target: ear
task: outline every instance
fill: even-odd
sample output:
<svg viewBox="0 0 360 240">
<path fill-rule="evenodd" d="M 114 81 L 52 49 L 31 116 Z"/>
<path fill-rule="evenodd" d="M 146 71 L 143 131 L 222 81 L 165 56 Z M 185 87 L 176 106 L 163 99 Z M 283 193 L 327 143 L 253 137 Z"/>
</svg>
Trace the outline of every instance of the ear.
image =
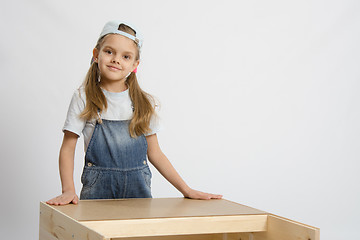
<svg viewBox="0 0 360 240">
<path fill-rule="evenodd" d="M 93 51 L 93 61 L 97 63 L 98 63 L 98 58 L 99 52 L 97 48 L 94 48 Z"/>
<path fill-rule="evenodd" d="M 136 60 L 133 65 L 132 73 L 136 68 L 137 68 L 140 62 L 140 60 Z"/>
</svg>

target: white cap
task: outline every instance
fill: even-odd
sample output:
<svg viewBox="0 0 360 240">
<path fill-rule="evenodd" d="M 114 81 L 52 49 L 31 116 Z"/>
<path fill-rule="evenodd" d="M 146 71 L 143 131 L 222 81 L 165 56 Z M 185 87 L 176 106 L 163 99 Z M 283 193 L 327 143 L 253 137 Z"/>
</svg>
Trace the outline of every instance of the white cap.
<svg viewBox="0 0 360 240">
<path fill-rule="evenodd" d="M 119 34 L 128 38 L 132 40 L 138 45 L 139 49 L 142 47 L 143 39 L 142 41 L 141 36 L 135 27 L 131 24 L 126 23 L 122 21 L 110 21 L 106 23 L 99 37 L 99 39 L 104 36 L 108 34 Z M 130 34 L 123 31 L 119 30 L 119 26 L 122 24 L 123 24 L 129 27 L 133 30 L 134 30 L 136 36 L 134 36 Z"/>
</svg>

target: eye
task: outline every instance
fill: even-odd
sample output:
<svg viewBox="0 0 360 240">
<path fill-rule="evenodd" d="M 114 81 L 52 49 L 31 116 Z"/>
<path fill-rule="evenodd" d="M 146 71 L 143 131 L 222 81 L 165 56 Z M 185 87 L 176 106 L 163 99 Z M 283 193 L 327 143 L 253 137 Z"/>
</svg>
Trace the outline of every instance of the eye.
<svg viewBox="0 0 360 240">
<path fill-rule="evenodd" d="M 131 58 L 132 57 L 128 55 L 124 55 L 124 57 L 126 60 L 130 60 Z"/>
<path fill-rule="evenodd" d="M 108 54 L 112 54 L 112 51 L 110 50 L 104 50 L 104 52 Z"/>
</svg>

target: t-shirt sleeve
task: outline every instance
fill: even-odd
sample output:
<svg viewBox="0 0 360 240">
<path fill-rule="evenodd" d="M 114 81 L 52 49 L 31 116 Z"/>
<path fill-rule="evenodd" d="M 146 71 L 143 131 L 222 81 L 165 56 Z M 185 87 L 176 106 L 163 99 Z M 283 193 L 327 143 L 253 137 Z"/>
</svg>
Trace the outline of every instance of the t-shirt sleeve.
<svg viewBox="0 0 360 240">
<path fill-rule="evenodd" d="M 80 89 L 75 91 L 72 97 L 68 110 L 67 115 L 64 126 L 62 130 L 64 131 L 66 130 L 74 133 L 80 136 L 80 135 L 84 128 L 86 123 L 87 122 L 79 117 L 80 113 L 84 110 L 85 106 L 85 102 L 84 95 L 81 91 Z"/>
<path fill-rule="evenodd" d="M 157 105 L 155 105 L 155 113 L 152 117 L 150 121 L 150 126 L 151 132 L 144 134 L 146 136 L 152 135 L 157 133 L 162 130 L 161 121 L 159 115 L 159 106 Z"/>
</svg>

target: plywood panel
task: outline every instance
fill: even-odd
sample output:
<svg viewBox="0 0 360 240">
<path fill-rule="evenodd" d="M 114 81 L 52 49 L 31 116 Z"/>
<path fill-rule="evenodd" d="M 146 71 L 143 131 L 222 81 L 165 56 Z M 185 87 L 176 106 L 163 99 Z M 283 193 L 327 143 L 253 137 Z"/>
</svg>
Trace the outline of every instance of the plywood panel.
<svg viewBox="0 0 360 240">
<path fill-rule="evenodd" d="M 220 234 L 205 234 L 185 235 L 180 235 L 166 236 L 146 237 L 141 237 L 121 238 L 113 238 L 110 240 L 249 240 L 249 238 L 240 238 L 243 236 L 239 233 L 222 233 Z M 244 236 L 248 236 L 249 235 L 244 235 Z"/>
<path fill-rule="evenodd" d="M 52 206 L 45 203 L 40 203 L 40 223 L 39 240 L 45 240 L 134 240 L 223 240 L 320 240 L 319 229 L 249 207 L 226 200 L 197 200 L 181 198 L 174 198 L 166 199 L 134 199 L 112 200 L 81 200 L 78 205 L 71 204 L 64 206 Z"/>
<path fill-rule="evenodd" d="M 39 239 L 42 240 L 96 240 L 108 240 L 101 235 L 63 214 L 50 206 L 44 203 L 40 203 L 40 224 Z"/>
<path fill-rule="evenodd" d="M 111 220 L 134 219 L 159 218 L 180 217 L 214 216 L 237 215 L 260 214 L 266 214 L 266 212 L 249 207 L 223 199 L 203 200 L 198 200 L 182 198 L 156 198 L 152 199 L 132 199 L 110 200 L 81 200 L 78 205 L 71 204 L 63 206 L 53 206 L 58 210 L 70 217 L 79 221 L 96 220 Z"/>
<path fill-rule="evenodd" d="M 238 216 L 225 216 L 203 217 L 179 218 L 163 218 L 143 219 L 121 220 L 91 221 L 83 221 L 82 224 L 100 233 L 108 238 L 127 237 L 159 236 L 168 235 L 180 235 L 199 234 L 220 233 L 243 232 L 251 232 L 266 231 L 267 215 L 240 215 Z"/>
<path fill-rule="evenodd" d="M 166 236 L 146 237 L 141 237 L 123 238 L 112 238 L 112 240 L 223 240 L 223 234 L 206 234 L 200 235 L 202 234 L 199 234 L 195 235 L 184 235 L 178 236 L 180 235 L 174 236 Z M 227 240 L 232 240 L 228 238 Z"/>
<path fill-rule="evenodd" d="M 291 220 L 281 217 L 275 215 L 269 214 L 268 219 L 268 226 L 266 232 L 257 233 L 253 233 L 253 240 L 320 240 L 320 234 L 319 229 L 311 226 L 307 225 Z M 244 233 L 242 238 L 242 240 L 246 239 L 247 240 L 249 235 L 248 233 Z"/>
</svg>

